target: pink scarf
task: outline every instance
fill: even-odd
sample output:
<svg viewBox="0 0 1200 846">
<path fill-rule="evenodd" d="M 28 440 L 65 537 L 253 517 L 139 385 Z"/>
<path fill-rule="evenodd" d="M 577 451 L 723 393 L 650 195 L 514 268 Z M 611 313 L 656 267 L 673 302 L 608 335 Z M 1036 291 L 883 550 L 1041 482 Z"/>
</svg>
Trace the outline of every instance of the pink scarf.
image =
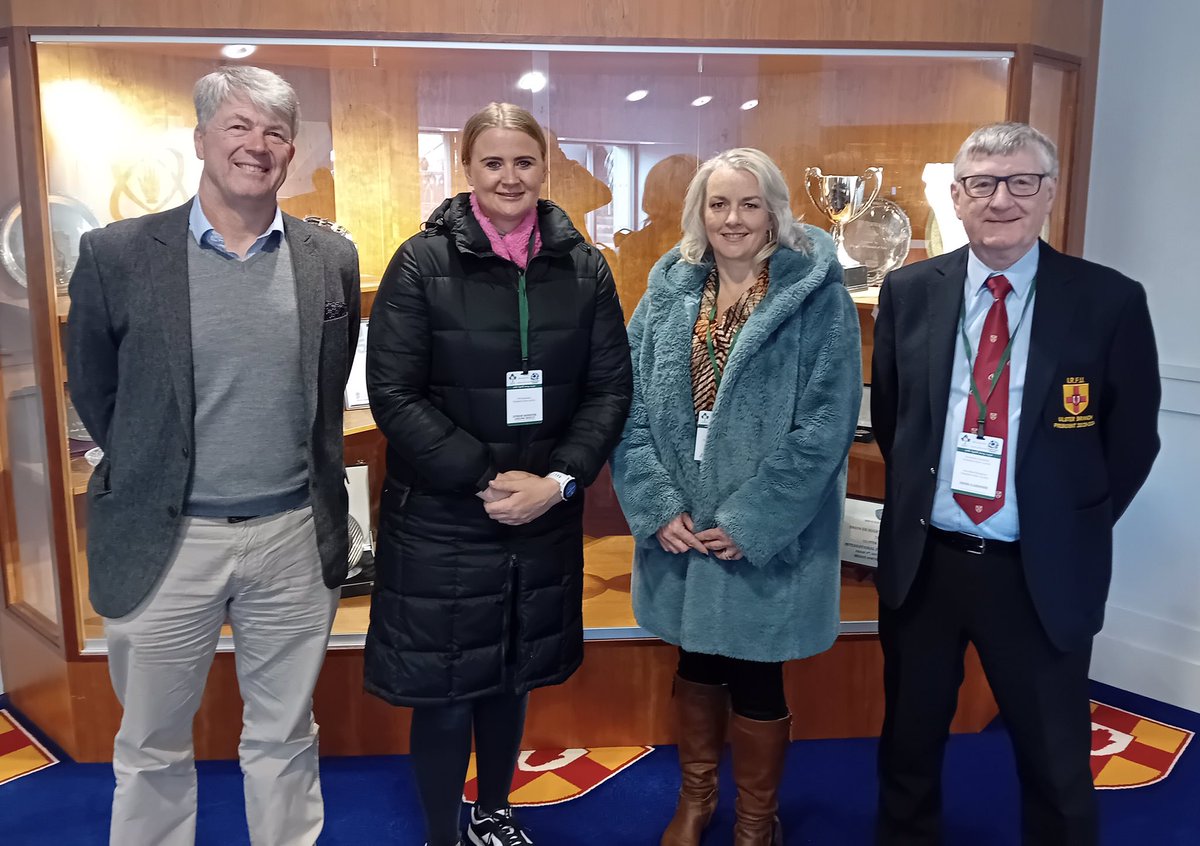
<svg viewBox="0 0 1200 846">
<path fill-rule="evenodd" d="M 526 268 L 528 257 L 528 248 L 530 235 L 536 225 L 537 217 L 536 207 L 512 230 L 508 234 L 501 235 L 492 222 L 480 208 L 476 195 L 472 192 L 470 196 L 471 209 L 486 235 L 495 254 L 514 263 L 522 269 Z M 534 236 L 534 244 L 533 255 L 540 251 L 542 243 L 539 231 Z"/>
</svg>

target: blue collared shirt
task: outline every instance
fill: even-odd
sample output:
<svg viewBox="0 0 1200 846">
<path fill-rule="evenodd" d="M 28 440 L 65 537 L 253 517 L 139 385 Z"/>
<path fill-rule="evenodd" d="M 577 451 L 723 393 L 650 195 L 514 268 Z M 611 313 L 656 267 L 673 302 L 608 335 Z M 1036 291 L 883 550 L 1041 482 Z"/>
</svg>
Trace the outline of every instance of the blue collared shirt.
<svg viewBox="0 0 1200 846">
<path fill-rule="evenodd" d="M 266 231 L 255 240 L 243 257 L 227 248 L 223 236 L 215 230 L 204 213 L 197 195 L 193 200 L 189 218 L 189 229 L 197 244 L 203 249 L 211 249 L 228 258 L 239 261 L 245 261 L 262 251 L 275 248 L 284 233 L 282 214 L 278 206 L 271 224 Z"/>
<path fill-rule="evenodd" d="M 977 351 L 986 315 L 994 299 L 986 284 L 988 277 L 1002 272 L 1013 287 L 1005 302 L 1010 331 L 1015 330 L 1009 368 L 1009 409 L 1008 438 L 1005 448 L 1007 459 L 1003 486 L 1005 497 L 1003 508 L 978 525 L 971 521 L 955 500 L 950 486 L 958 437 L 962 432 L 968 401 L 975 402 L 970 396 L 970 373 L 975 361 L 968 362 L 961 332 L 957 328 L 949 400 L 937 475 L 937 481 L 931 517 L 933 525 L 944 530 L 962 532 L 1003 541 L 1015 541 L 1020 537 L 1015 480 L 1016 452 L 1034 306 L 1032 302 L 1019 328 L 1017 324 L 1031 295 L 1038 264 L 1039 248 L 1036 242 L 1029 251 L 1010 267 L 1002 271 L 991 270 L 970 251 L 964 284 L 965 328 L 973 350 Z"/>
</svg>

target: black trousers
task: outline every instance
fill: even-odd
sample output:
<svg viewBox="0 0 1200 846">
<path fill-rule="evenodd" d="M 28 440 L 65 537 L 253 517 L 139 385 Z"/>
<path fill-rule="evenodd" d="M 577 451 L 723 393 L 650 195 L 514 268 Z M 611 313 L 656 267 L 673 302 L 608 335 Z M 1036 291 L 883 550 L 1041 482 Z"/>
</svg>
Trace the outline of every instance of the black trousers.
<svg viewBox="0 0 1200 846">
<path fill-rule="evenodd" d="M 966 643 L 974 643 L 1013 743 L 1021 789 L 1022 843 L 1026 846 L 1095 846 L 1098 842 L 1098 817 L 1090 766 L 1091 734 L 1088 680 L 1091 647 L 1075 652 L 1059 652 L 1048 639 L 1037 616 L 1026 585 L 1018 548 L 975 555 L 931 535 L 918 576 L 904 604 L 897 611 L 881 606 L 879 632 L 884 654 L 886 711 L 879 751 L 880 790 L 877 835 L 878 846 L 934 846 L 943 842 L 941 828 L 941 785 L 943 756 L 962 678 Z"/>
<path fill-rule="evenodd" d="M 733 712 L 749 719 L 767 721 L 782 719 L 789 714 L 783 686 L 783 664 L 775 662 L 757 662 L 701 653 L 688 652 L 681 648 L 677 674 L 686 681 L 708 685 L 725 685 L 728 689 Z"/>
<path fill-rule="evenodd" d="M 478 803 L 483 812 L 506 808 L 523 732 L 527 695 L 502 694 L 480 699 L 414 708 L 410 734 L 411 760 L 426 825 L 428 846 L 455 846 L 460 843 L 460 813 L 462 792 L 474 736 L 477 764 Z"/>
</svg>

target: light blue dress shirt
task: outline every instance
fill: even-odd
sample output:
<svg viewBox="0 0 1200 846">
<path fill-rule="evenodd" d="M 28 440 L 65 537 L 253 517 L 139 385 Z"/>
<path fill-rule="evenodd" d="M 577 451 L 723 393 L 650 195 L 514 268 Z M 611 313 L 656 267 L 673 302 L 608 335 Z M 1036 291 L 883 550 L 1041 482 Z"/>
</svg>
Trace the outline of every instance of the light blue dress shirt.
<svg viewBox="0 0 1200 846">
<path fill-rule="evenodd" d="M 273 221 L 268 229 L 253 242 L 244 257 L 227 249 L 224 238 L 212 226 L 203 211 L 197 195 L 193 200 L 189 218 L 189 229 L 197 244 L 202 248 L 211 249 L 230 259 L 244 261 L 267 249 L 273 249 L 284 233 L 282 214 L 277 205 Z"/>
<path fill-rule="evenodd" d="M 1005 475 L 1002 481 L 1005 498 L 1003 507 L 980 524 L 974 524 L 954 499 L 951 484 L 958 437 L 962 432 L 968 401 L 975 405 L 970 393 L 970 374 L 975 362 L 967 360 L 962 334 L 957 327 L 948 407 L 938 469 L 931 519 L 933 525 L 944 530 L 961 532 L 1002 541 L 1015 541 L 1020 537 L 1015 480 L 1016 452 L 1034 306 L 1030 299 L 1038 264 L 1039 248 L 1036 242 L 1029 251 L 1010 267 L 1002 271 L 991 270 L 970 251 L 964 287 L 965 327 L 973 351 L 977 351 L 986 315 L 994 299 L 986 284 L 990 276 L 1002 272 L 1013 287 L 1005 302 L 1010 332 L 1015 332 L 1009 365 L 1009 417 Z M 1028 302 L 1029 308 L 1019 326 L 1018 322 Z"/>
</svg>

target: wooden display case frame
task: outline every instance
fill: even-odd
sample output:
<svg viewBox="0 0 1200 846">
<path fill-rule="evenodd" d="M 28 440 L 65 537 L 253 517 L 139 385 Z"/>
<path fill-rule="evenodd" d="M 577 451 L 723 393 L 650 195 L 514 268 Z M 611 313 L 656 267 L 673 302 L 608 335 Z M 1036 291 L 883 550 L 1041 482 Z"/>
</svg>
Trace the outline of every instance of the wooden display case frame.
<svg viewBox="0 0 1200 846">
<path fill-rule="evenodd" d="M 1061 201 L 1058 242 L 1070 253 L 1082 250 L 1102 0 L 1016 0 L 1001 7 L 981 0 L 866 0 L 850 10 L 831 0 L 760 0 L 732 5 L 714 0 L 667 0 L 652 4 L 597 7 L 538 0 L 513 6 L 476 1 L 429 6 L 353 0 L 342 4 L 256 4 L 229 21 L 216 6 L 172 0 L 132 0 L 123 4 L 95 4 L 87 0 L 0 0 L 0 36 L 8 45 L 17 133 L 16 146 L 38 385 L 61 385 L 65 368 L 60 340 L 61 319 L 53 292 L 46 161 L 39 94 L 36 40 L 47 35 L 122 38 L 209 36 L 232 41 L 301 37 L 312 41 L 451 40 L 477 43 L 668 44 L 692 47 L 806 47 L 827 50 L 951 50 L 1012 52 L 1006 115 L 1027 120 L 1035 108 L 1034 76 L 1039 64 L 1065 69 L 1074 75 L 1061 107 L 1070 110 L 1074 125 L 1062 159 L 1071 182 Z M 78 761 L 108 760 L 120 716 L 103 655 L 89 654 L 78 614 L 74 566 L 83 539 L 70 505 L 82 478 L 66 452 L 66 407 L 60 390 L 41 391 L 47 450 L 59 623 L 16 601 L 0 610 L 0 663 L 10 699 Z M 566 684 L 534 693 L 525 741 L 531 747 L 673 743 L 669 701 L 675 649 L 656 640 L 590 640 L 583 668 Z M 882 660 L 875 634 L 846 632 L 829 652 L 788 666 L 786 674 L 797 738 L 876 735 L 882 720 Z M 314 699 L 326 755 L 406 752 L 408 715 L 362 693 L 362 648 L 334 641 Z M 241 711 L 231 657 L 221 653 L 214 663 L 195 727 L 198 757 L 234 757 Z M 972 652 L 954 730 L 977 731 L 995 716 L 995 705 Z M 369 423 L 348 416 L 347 463 L 376 463 L 383 444 Z M 852 478 L 868 493 L 881 489 L 882 464 L 873 445 L 854 445 Z M 869 371 L 871 303 L 859 303 L 864 333 L 864 365 Z"/>
</svg>

